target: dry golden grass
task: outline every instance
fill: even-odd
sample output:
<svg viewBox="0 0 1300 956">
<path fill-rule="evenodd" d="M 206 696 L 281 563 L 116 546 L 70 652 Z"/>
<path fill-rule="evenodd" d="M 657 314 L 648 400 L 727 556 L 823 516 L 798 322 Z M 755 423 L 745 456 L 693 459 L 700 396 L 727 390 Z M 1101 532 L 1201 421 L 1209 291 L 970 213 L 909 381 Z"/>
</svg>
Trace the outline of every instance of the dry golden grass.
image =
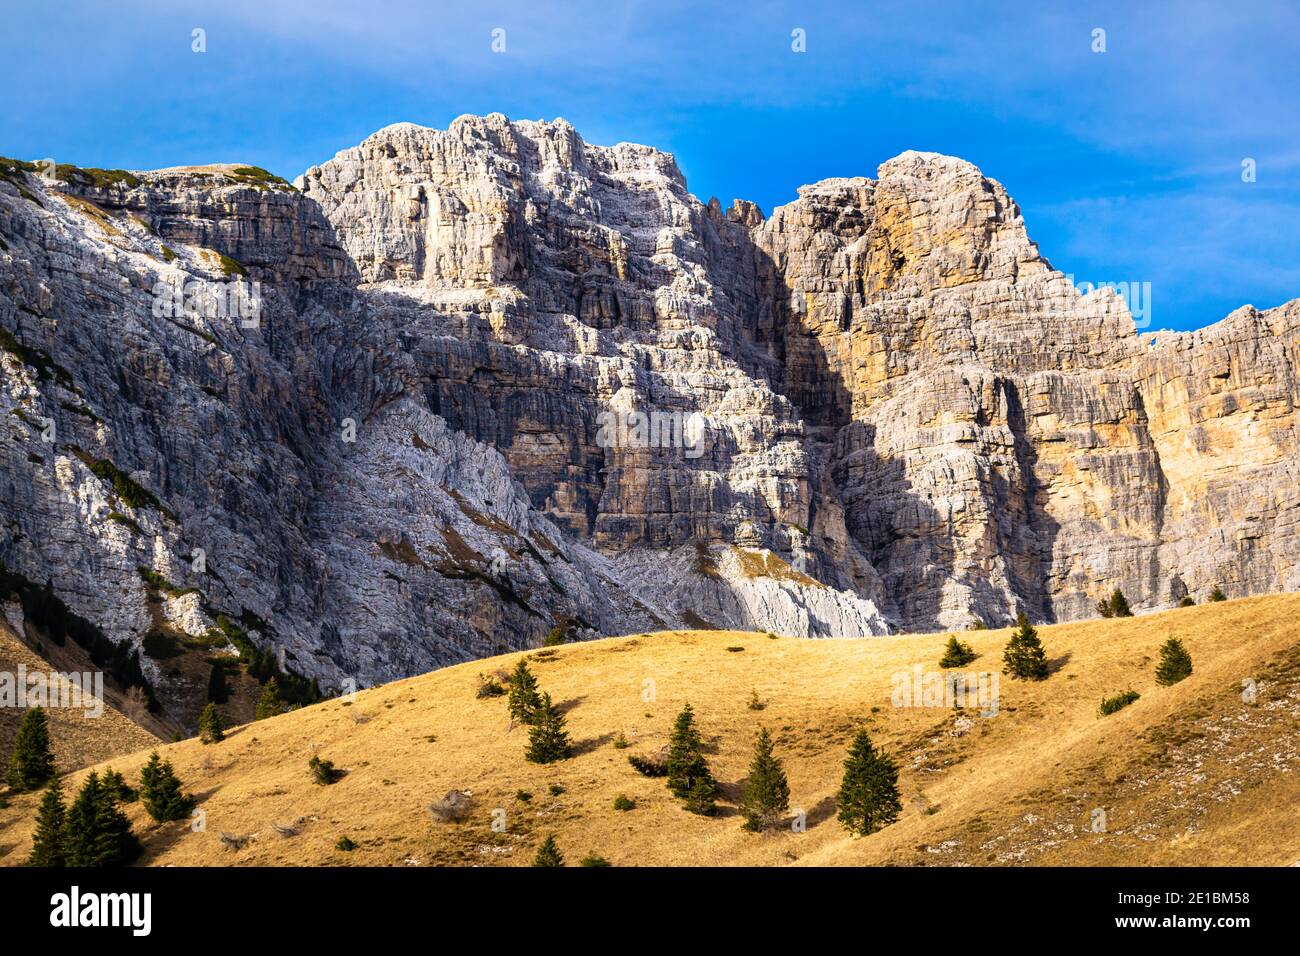
<svg viewBox="0 0 1300 956">
<path fill-rule="evenodd" d="M 733 632 L 667 632 L 571 645 L 526 655 L 543 688 L 565 708 L 576 755 L 543 767 L 525 762 L 526 730 L 509 726 L 504 697 L 477 698 L 478 674 L 513 668 L 518 654 L 462 665 L 363 692 L 350 704 L 337 700 L 236 729 L 223 744 L 204 747 L 196 739 L 160 747 L 206 812 L 206 831 L 192 833 L 184 822 L 154 828 L 135 804 L 128 808 L 152 864 L 231 865 L 526 865 L 543 838 L 553 832 L 570 865 L 592 852 L 618 865 L 779 864 L 1283 864 L 1300 859 L 1300 638 L 1295 631 L 1300 595 L 1284 594 L 1188 608 L 1132 619 L 1083 622 L 1039 628 L 1055 672 L 1043 683 L 1001 682 L 1001 712 L 953 735 L 964 722 L 952 709 L 891 707 L 891 675 L 917 664 L 936 670 L 945 634 L 817 641 Z M 861 726 L 899 759 L 904 811 L 898 822 L 869 838 L 850 837 L 835 820 L 834 799 L 849 738 Z M 687 699 L 693 704 L 725 797 L 719 817 L 703 818 L 684 812 L 659 780 L 637 775 L 626 755 L 656 752 L 666 741 L 675 715 Z M 789 777 L 792 807 L 807 812 L 807 832 L 743 832 L 735 806 L 759 722 L 771 729 Z M 6 863 L 17 863 L 27 851 L 36 797 L 27 794 L 0 813 Z M 1195 661 L 1195 674 L 1172 688 L 1157 687 L 1153 674 L 1159 646 L 1169 636 L 1181 637 Z M 474 808 L 464 823 L 434 823 L 427 806 L 452 788 L 471 790 Z M 980 656 L 966 671 L 998 671 L 1008 630 L 963 634 Z M 314 752 L 348 772 L 331 787 L 313 783 L 306 764 Z M 1130 688 L 1141 692 L 1141 699 L 1111 717 L 1098 717 L 1100 699 Z M 132 780 L 149 753 L 144 750 L 111 762 Z M 238 850 L 224 848 L 221 833 L 254 837 Z M 1257 680 L 1257 703 L 1241 700 L 1242 679 Z M 1089 830 L 1095 807 L 1107 813 L 1107 833 Z M 359 846 L 350 854 L 333 848 L 345 834 Z M 612 808 L 619 793 L 636 802 L 631 812 Z M 491 829 L 497 808 L 504 811 L 505 832 Z M 627 750 L 612 746 L 621 731 L 632 744 Z M 748 708 L 752 691 L 765 707 Z M 298 830 L 282 837 L 276 824 Z"/>
</svg>

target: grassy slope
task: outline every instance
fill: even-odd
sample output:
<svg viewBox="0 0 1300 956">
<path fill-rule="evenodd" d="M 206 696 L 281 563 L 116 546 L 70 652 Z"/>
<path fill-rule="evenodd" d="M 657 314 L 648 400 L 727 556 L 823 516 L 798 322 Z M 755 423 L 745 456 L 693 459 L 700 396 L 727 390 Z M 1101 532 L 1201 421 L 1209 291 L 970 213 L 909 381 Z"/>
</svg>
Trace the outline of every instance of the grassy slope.
<svg viewBox="0 0 1300 956">
<path fill-rule="evenodd" d="M 571 864 L 592 851 L 617 864 L 874 864 L 885 863 L 1288 864 L 1300 859 L 1300 634 L 1300 595 L 1284 594 L 1172 611 L 1135 619 L 1083 622 L 1039 629 L 1055 671 L 1047 682 L 1001 682 L 1002 712 L 961 732 L 953 710 L 892 708 L 890 675 L 918 663 L 934 669 L 945 639 L 931 634 L 823 642 L 728 632 L 671 632 L 586 643 L 528 655 L 542 686 L 565 706 L 577 756 L 549 767 L 525 763 L 526 731 L 509 727 L 503 698 L 476 699 L 477 673 L 513 668 L 517 654 L 459 666 L 363 692 L 349 705 L 337 700 L 238 729 L 221 745 L 205 747 L 193 740 L 161 747 L 207 811 L 207 831 L 149 825 L 137 804 L 129 807 L 153 864 L 527 864 L 545 835 L 553 832 Z M 835 820 L 834 799 L 847 742 L 859 725 L 900 758 L 904 813 L 896 824 L 869 838 L 850 838 Z M 688 698 L 693 703 L 726 797 L 720 817 L 700 819 L 681 810 L 658 780 L 641 777 L 627 765 L 627 754 L 656 752 L 666 741 L 675 713 Z M 734 807 L 759 721 L 771 728 L 789 776 L 792 806 L 807 811 L 807 832 L 754 835 L 742 831 Z M 24 795 L 0 813 L 0 862 L 16 863 L 25 852 L 36 798 Z M 1181 636 L 1196 662 L 1194 676 L 1172 688 L 1159 688 L 1152 678 L 1158 646 L 1169 636 Z M 453 787 L 473 791 L 474 813 L 462 824 L 432 823 L 426 806 Z M 997 671 L 1008 630 L 965 634 L 980 656 L 967 670 Z M 349 773 L 333 787 L 313 784 L 306 767 L 313 749 Z M 1097 717 L 1099 699 L 1132 687 L 1142 699 L 1112 717 Z M 111 762 L 133 779 L 148 753 L 143 751 Z M 1258 704 L 1242 703 L 1239 682 L 1249 676 L 1259 682 Z M 221 832 L 256 837 L 236 852 L 222 847 Z M 1108 833 L 1088 830 L 1096 806 L 1108 812 Z M 505 809 L 506 833 L 490 829 L 493 808 Z M 619 792 L 637 801 L 630 813 L 611 808 Z M 360 846 L 350 854 L 333 849 L 344 833 Z M 611 746 L 619 730 L 633 743 L 626 751 Z M 760 712 L 747 709 L 752 689 L 766 705 Z M 298 827 L 296 836 L 279 836 L 275 823 Z M 651 680 L 655 699 L 642 699 Z"/>
</svg>

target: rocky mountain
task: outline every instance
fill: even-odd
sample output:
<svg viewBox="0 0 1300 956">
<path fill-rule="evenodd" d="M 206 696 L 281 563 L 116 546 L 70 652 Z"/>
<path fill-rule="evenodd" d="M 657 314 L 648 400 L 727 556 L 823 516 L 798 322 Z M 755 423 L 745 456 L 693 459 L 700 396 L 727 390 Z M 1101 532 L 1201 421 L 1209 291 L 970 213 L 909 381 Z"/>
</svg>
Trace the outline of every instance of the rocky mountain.
<svg viewBox="0 0 1300 956">
<path fill-rule="evenodd" d="M 513 122 L 496 115 L 458 118 L 445 132 L 404 124 L 388 127 L 289 184 L 253 167 L 213 166 L 130 173 L 0 161 L 0 488 L 0 545 L 12 624 L 52 606 L 126 650 L 157 688 L 184 681 L 148 650 L 165 637 L 208 653 L 271 654 L 282 673 L 365 685 L 540 642 L 551 632 L 574 637 L 710 625 L 826 637 L 957 627 L 1026 614 L 1041 622 L 1080 618 L 1117 585 L 1139 609 L 1221 589 L 1233 597 L 1300 586 L 1297 400 L 1300 300 L 1262 313 L 1248 306 L 1197 333 L 1139 333 L 1122 297 L 1103 289 L 1084 295 L 1039 254 L 1005 188 L 960 159 L 907 151 L 867 178 L 823 180 L 766 219 L 753 203 L 698 202 L 669 155 L 641 145 L 591 146 L 566 122 Z"/>
</svg>

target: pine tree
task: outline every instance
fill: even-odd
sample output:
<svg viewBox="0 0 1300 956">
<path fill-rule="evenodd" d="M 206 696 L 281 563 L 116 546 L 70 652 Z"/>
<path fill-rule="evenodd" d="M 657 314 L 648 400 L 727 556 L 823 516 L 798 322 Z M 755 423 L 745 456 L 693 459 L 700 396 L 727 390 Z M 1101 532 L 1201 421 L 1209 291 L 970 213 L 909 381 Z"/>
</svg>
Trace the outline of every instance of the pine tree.
<svg viewBox="0 0 1300 956">
<path fill-rule="evenodd" d="M 65 865 L 64 839 L 65 810 L 60 783 L 55 776 L 48 784 L 38 811 L 36 828 L 33 839 L 33 847 L 27 862 L 29 866 L 44 867 L 61 867 Z"/>
<path fill-rule="evenodd" d="M 164 822 L 188 818 L 196 803 L 195 797 L 182 793 L 182 786 L 169 761 L 162 761 L 155 750 L 141 772 L 141 799 L 146 810 L 155 821 Z"/>
<path fill-rule="evenodd" d="M 892 758 L 886 753 L 876 751 L 866 731 L 859 729 L 844 765 L 845 771 L 837 798 L 838 818 L 848 831 L 863 835 L 868 835 L 895 821 L 901 812 L 902 806 L 897 785 L 898 769 Z"/>
<path fill-rule="evenodd" d="M 691 705 L 686 703 L 676 719 L 670 741 L 666 763 L 668 788 L 673 795 L 687 802 L 687 810 L 698 813 L 711 813 L 714 809 L 713 801 L 717 794 L 717 787 L 702 752 L 702 742 L 694 721 L 694 714 Z"/>
<path fill-rule="evenodd" d="M 80 867 L 100 865 L 93 858 L 97 834 L 97 810 L 101 801 L 101 792 L 98 775 L 92 771 L 86 778 L 68 810 L 65 817 L 63 845 L 66 865 Z"/>
<path fill-rule="evenodd" d="M 1213 602 L 1219 602 L 1226 601 L 1227 597 L 1220 587 L 1217 584 L 1209 596 L 1208 601 Z"/>
<path fill-rule="evenodd" d="M 201 713 L 199 721 L 199 736 L 203 744 L 210 744 L 219 742 L 224 739 L 224 729 L 221 718 L 214 702 L 209 701 Z"/>
<path fill-rule="evenodd" d="M 134 801 L 138 795 L 136 791 L 127 784 L 122 774 L 111 768 L 106 769 L 100 780 L 100 788 L 110 794 L 117 801 L 122 803 Z"/>
<path fill-rule="evenodd" d="M 949 639 L 939 666 L 945 669 L 964 666 L 976 659 L 976 655 L 970 645 L 960 641 L 953 635 Z"/>
<path fill-rule="evenodd" d="M 225 667 L 223 663 L 212 663 L 207 690 L 207 701 L 213 703 L 220 704 L 227 703 L 229 696 L 229 687 L 225 678 Z"/>
<path fill-rule="evenodd" d="M 541 702 L 537 687 L 537 680 L 527 666 L 525 660 L 521 658 L 509 679 L 509 685 L 507 703 L 509 715 L 512 719 L 524 724 L 531 723 Z"/>
<path fill-rule="evenodd" d="M 743 790 L 739 808 L 747 829 L 759 831 L 778 823 L 789 808 L 789 788 L 787 779 L 780 760 L 774 756 L 771 736 L 765 727 L 760 727 L 749 771 L 749 775 Z"/>
<path fill-rule="evenodd" d="M 1041 680 L 1048 676 L 1048 666 L 1044 650 L 1035 630 L 1030 624 L 1025 614 L 1021 612 L 1017 619 L 1017 629 L 1004 649 L 1004 671 L 1014 678 Z"/>
<path fill-rule="evenodd" d="M 128 864 L 139 854 L 140 846 L 131 829 L 130 821 L 118 805 L 117 799 L 111 792 L 101 788 L 96 808 L 95 823 L 95 838 L 93 842 L 93 856 L 100 866 L 116 866 Z"/>
<path fill-rule="evenodd" d="M 711 776 L 698 775 L 693 777 L 683 805 L 688 812 L 703 816 L 711 816 L 717 812 L 716 799 L 719 790 L 716 783 Z"/>
<path fill-rule="evenodd" d="M 27 711 L 17 734 L 7 778 L 8 785 L 15 791 L 30 791 L 39 789 L 55 776 L 54 760 L 50 747 L 48 717 L 43 707 L 37 706 Z"/>
<path fill-rule="evenodd" d="M 553 835 L 549 835 L 539 848 L 533 864 L 534 867 L 564 867 L 564 860 Z"/>
<path fill-rule="evenodd" d="M 114 795 L 102 787 L 97 774 L 91 772 L 65 816 L 64 836 L 65 865 L 76 867 L 101 867 L 125 865 L 135 858 L 139 851 L 139 844 L 132 833 L 129 820 L 117 805 Z"/>
<path fill-rule="evenodd" d="M 1180 640 L 1176 638 L 1170 638 L 1160 649 L 1160 659 L 1156 671 L 1157 684 L 1168 686 L 1176 683 L 1191 675 L 1193 669 L 1191 657 Z"/>
<path fill-rule="evenodd" d="M 277 678 L 273 676 L 265 684 L 255 711 L 255 719 L 259 720 L 280 715 L 286 711 L 281 695 Z"/>
<path fill-rule="evenodd" d="M 526 751 L 526 759 L 531 762 L 545 764 L 568 758 L 570 754 L 570 743 L 565 726 L 565 717 L 554 707 L 550 694 L 545 692 L 541 698 L 541 702 L 533 716 L 533 721 L 529 731 L 529 745 Z"/>
</svg>

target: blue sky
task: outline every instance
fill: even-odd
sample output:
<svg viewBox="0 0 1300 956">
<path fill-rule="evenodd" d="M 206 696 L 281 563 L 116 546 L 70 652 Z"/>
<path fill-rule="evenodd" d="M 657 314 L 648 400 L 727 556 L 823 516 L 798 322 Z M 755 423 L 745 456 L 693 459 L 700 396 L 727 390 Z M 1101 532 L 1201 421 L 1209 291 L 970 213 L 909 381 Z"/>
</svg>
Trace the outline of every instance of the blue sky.
<svg viewBox="0 0 1300 956">
<path fill-rule="evenodd" d="M 1300 4 L 1259 0 L 1246 3 L 1030 3 L 932 2 L 687 4 L 674 2 L 526 3 L 310 0 L 129 0 L 5 1 L 0 49 L 7 76 L 0 154 L 92 166 L 139 168 L 218 161 L 252 162 L 289 178 L 395 121 L 443 127 L 458 114 L 500 111 L 513 118 L 567 118 L 593 143 L 643 142 L 674 152 L 696 196 L 753 199 L 767 211 L 794 198 L 797 186 L 829 176 L 874 174 L 879 163 L 910 147 L 962 156 L 1005 185 L 1022 208 L 1032 237 L 1055 266 L 1084 282 L 1150 282 L 1152 328 L 1205 326 L 1245 303 L 1268 308 L 1300 294 Z M 206 30 L 207 53 L 191 52 L 191 30 Z M 805 30 L 807 53 L 792 52 L 791 30 Z M 1245 158 L 1256 160 L 1257 182 L 1241 181 Z M 505 29 L 505 53 L 490 49 L 494 28 Z M 1105 53 L 1093 53 L 1093 30 L 1105 29 Z"/>
</svg>

